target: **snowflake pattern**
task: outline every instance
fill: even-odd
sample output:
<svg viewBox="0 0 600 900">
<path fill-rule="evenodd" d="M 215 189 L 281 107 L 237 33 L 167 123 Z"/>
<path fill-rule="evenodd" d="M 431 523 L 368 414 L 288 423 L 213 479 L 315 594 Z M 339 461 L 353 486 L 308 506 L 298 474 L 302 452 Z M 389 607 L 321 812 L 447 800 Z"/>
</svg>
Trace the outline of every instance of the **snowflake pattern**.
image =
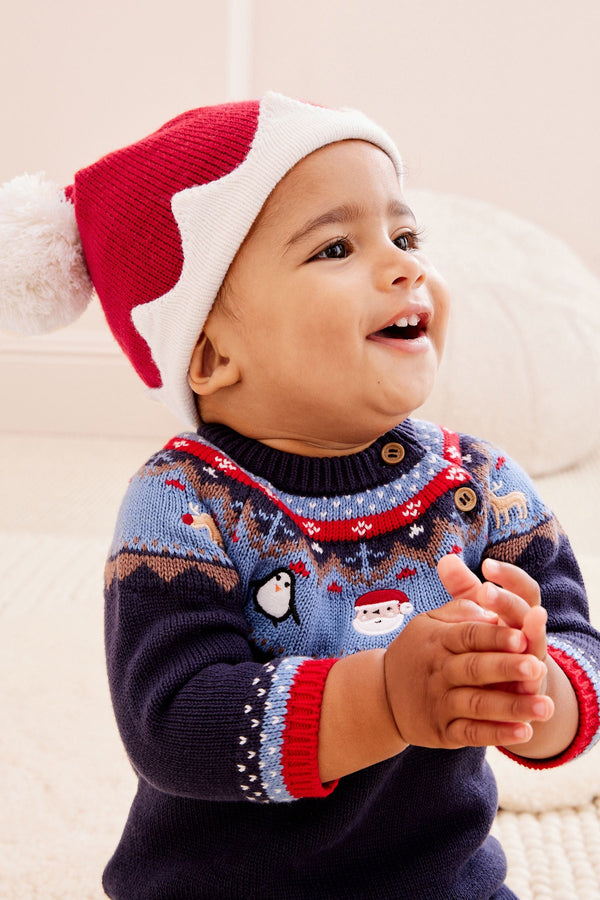
<svg viewBox="0 0 600 900">
<path fill-rule="evenodd" d="M 285 658 L 276 662 L 264 663 L 262 673 L 253 679 L 249 698 L 243 709 L 244 732 L 239 737 L 239 744 L 242 754 L 236 763 L 241 791 L 245 799 L 253 802 L 286 801 L 295 799 L 288 791 L 284 783 L 282 757 L 283 733 L 290 696 L 290 691 L 296 671 L 305 660 L 304 658 Z"/>
</svg>

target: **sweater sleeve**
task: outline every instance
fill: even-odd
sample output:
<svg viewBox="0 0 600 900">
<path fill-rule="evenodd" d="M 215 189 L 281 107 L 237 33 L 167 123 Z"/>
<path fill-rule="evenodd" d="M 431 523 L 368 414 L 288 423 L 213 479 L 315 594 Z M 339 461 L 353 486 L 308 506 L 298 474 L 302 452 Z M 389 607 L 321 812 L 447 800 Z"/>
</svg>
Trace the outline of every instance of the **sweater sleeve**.
<svg viewBox="0 0 600 900">
<path fill-rule="evenodd" d="M 258 659 L 248 638 L 249 629 L 243 611 L 242 579 L 223 548 L 222 538 L 209 508 L 176 469 L 154 461 L 133 477 L 123 503 L 105 573 L 105 629 L 107 664 L 112 701 L 120 733 L 131 762 L 140 777 L 167 794 L 221 801 L 277 802 L 328 795 L 336 784 L 323 786 L 319 780 L 317 758 L 319 720 L 325 679 L 335 660 L 288 657 L 266 661 Z"/>
<path fill-rule="evenodd" d="M 586 594 L 580 571 L 567 537 L 553 513 L 545 506 L 525 472 L 513 461 L 493 449 L 490 484 L 488 494 L 488 544 L 485 555 L 518 565 L 539 583 L 542 602 L 548 613 L 547 634 L 548 652 L 568 676 L 576 694 L 579 708 L 579 727 L 575 740 L 562 754 L 548 760 L 531 760 L 503 751 L 523 765 L 532 768 L 546 768 L 560 765 L 590 749 L 600 739 L 600 635 L 590 624 Z"/>
</svg>

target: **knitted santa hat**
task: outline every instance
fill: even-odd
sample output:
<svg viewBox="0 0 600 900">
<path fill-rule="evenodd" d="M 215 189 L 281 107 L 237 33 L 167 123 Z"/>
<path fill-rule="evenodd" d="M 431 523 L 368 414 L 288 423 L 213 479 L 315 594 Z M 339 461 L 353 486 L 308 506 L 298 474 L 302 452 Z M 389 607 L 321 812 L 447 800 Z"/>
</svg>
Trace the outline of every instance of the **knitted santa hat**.
<svg viewBox="0 0 600 900">
<path fill-rule="evenodd" d="M 355 611 L 384 608 L 388 606 L 395 606 L 399 612 L 407 612 L 412 611 L 412 605 L 407 595 L 402 591 L 395 589 L 379 589 L 360 596 L 355 602 Z"/>
<path fill-rule="evenodd" d="M 0 327 L 23 333 L 42 333 L 70 323 L 83 312 L 95 288 L 112 332 L 146 386 L 186 424 L 197 424 L 197 411 L 187 378 L 190 357 L 230 264 L 268 196 L 285 174 L 301 159 L 322 146 L 345 139 L 361 139 L 377 145 L 390 156 L 400 177 L 402 160 L 388 135 L 361 113 L 353 110 L 331 110 L 268 92 L 263 99 L 202 108 L 183 113 L 143 140 L 110 154 L 75 175 L 74 184 L 62 191 L 39 175 L 19 177 L 0 188 Z"/>
</svg>

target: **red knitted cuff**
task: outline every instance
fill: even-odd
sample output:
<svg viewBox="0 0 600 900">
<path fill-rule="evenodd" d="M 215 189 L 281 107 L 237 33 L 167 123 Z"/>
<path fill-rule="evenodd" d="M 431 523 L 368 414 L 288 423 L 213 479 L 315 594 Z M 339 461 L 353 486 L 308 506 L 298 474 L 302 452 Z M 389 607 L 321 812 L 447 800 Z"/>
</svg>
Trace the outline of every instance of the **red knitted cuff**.
<svg viewBox="0 0 600 900">
<path fill-rule="evenodd" d="M 504 754 L 527 768 L 542 769 L 557 767 L 575 758 L 585 750 L 600 727 L 600 718 L 598 708 L 598 700 L 594 686 L 586 672 L 580 667 L 575 659 L 562 650 L 548 645 L 548 653 L 560 667 L 569 679 L 575 691 L 579 708 L 579 725 L 577 733 L 571 745 L 564 751 L 556 756 L 541 760 L 533 759 L 528 759 L 500 748 Z"/>
<path fill-rule="evenodd" d="M 308 660 L 297 669 L 290 690 L 286 725 L 283 735 L 283 744 L 281 753 L 283 776 L 287 789 L 291 795 L 297 798 L 306 797 L 326 797 L 337 787 L 337 781 L 323 785 L 319 777 L 318 762 L 318 735 L 324 686 L 328 673 L 338 659 Z"/>
</svg>

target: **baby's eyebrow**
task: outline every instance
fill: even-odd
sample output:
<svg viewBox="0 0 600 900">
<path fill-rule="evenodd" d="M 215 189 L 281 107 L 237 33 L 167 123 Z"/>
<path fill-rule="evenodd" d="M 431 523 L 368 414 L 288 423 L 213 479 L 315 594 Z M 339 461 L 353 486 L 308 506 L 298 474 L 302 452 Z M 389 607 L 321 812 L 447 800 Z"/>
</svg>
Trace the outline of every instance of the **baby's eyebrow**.
<svg viewBox="0 0 600 900">
<path fill-rule="evenodd" d="M 344 225 L 366 216 L 368 212 L 362 207 L 355 204 L 342 204 L 308 221 L 286 242 L 285 248 L 286 252 L 292 245 L 305 238 L 312 232 L 325 225 L 340 224 Z M 408 206 L 398 200 L 392 200 L 388 206 L 388 216 L 393 217 L 409 217 L 416 223 L 415 215 Z"/>
</svg>

